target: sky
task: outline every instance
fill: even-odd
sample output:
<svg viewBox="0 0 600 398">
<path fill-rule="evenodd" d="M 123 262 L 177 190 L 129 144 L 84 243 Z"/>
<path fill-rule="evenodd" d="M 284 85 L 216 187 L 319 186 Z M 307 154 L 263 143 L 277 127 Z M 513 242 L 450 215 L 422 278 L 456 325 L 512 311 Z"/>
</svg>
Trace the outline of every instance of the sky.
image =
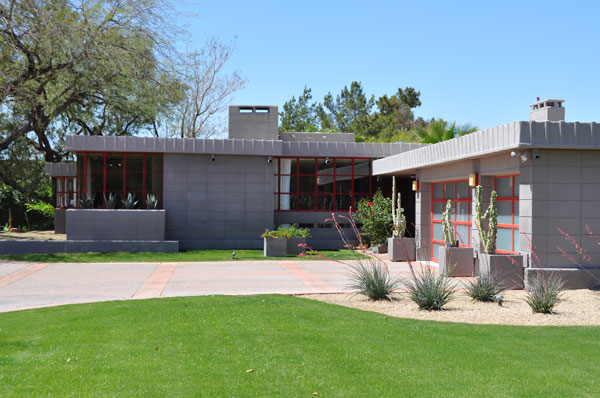
<svg viewBox="0 0 600 398">
<path fill-rule="evenodd" d="M 229 71 L 238 70 L 247 81 L 245 88 L 234 95 L 232 105 L 278 105 L 280 109 L 293 96 L 298 97 L 306 86 L 312 89 L 313 98 L 321 102 L 330 91 L 334 96 L 353 81 L 361 81 L 367 95 L 392 95 L 400 88 L 410 86 L 421 92 L 422 105 L 414 113 L 426 119 L 440 117 L 460 124 L 470 123 L 483 129 L 517 120 L 528 120 L 529 105 L 539 97 L 565 99 L 566 121 L 600 121 L 600 29 L 598 23 L 600 1 L 511 1 L 325 1 L 294 1 L 182 0 L 177 7 L 182 14 L 177 21 L 190 32 L 189 40 L 179 45 L 189 51 L 200 50 L 208 37 L 216 37 L 226 43 L 236 38 L 236 49 L 227 66 Z"/>
</svg>

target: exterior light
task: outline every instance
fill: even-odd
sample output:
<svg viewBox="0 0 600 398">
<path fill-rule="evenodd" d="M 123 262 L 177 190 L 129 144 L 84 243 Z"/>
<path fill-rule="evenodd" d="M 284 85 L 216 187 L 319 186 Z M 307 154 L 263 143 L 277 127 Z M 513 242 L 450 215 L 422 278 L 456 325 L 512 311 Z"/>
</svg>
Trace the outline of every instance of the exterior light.
<svg viewBox="0 0 600 398">
<path fill-rule="evenodd" d="M 527 152 L 522 152 L 519 157 L 521 162 L 527 162 L 528 158 L 528 156 Z"/>
<path fill-rule="evenodd" d="M 478 175 L 476 174 L 469 174 L 469 185 L 470 187 L 474 187 L 478 185 Z"/>
<path fill-rule="evenodd" d="M 216 161 L 216 158 L 214 154 L 212 154 L 211 157 L 211 161 L 214 162 Z"/>
<path fill-rule="evenodd" d="M 273 164 L 273 158 L 272 156 L 268 156 L 267 159 L 267 163 L 271 164 L 272 162 Z"/>
<path fill-rule="evenodd" d="M 419 181 L 417 180 L 413 180 L 412 183 L 412 190 L 415 191 L 419 191 Z"/>
<path fill-rule="evenodd" d="M 326 165 L 328 165 L 332 162 L 331 161 L 329 157 L 326 157 L 324 162 L 325 162 Z"/>
</svg>

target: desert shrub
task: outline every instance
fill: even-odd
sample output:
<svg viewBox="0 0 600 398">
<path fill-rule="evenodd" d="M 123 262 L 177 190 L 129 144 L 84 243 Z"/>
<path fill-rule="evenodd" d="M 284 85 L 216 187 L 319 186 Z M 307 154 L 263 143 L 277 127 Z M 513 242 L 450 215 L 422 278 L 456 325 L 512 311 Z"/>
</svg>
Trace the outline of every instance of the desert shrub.
<svg viewBox="0 0 600 398">
<path fill-rule="evenodd" d="M 310 237 L 310 233 L 308 228 L 299 228 L 294 224 L 287 226 L 280 226 L 275 230 L 271 230 L 265 229 L 265 232 L 260 237 L 267 238 L 281 238 L 304 237 Z"/>
<path fill-rule="evenodd" d="M 407 280 L 405 284 L 409 294 L 410 299 L 416 303 L 420 309 L 431 310 L 440 310 L 450 301 L 455 297 L 455 287 L 444 275 L 435 273 L 429 268 L 425 268 L 419 273 L 414 273 L 411 279 Z"/>
<path fill-rule="evenodd" d="M 475 281 L 469 281 L 466 287 L 467 293 L 473 300 L 485 302 L 491 302 L 495 301 L 497 295 L 501 293 L 504 289 L 502 280 L 493 274 L 478 275 Z"/>
<path fill-rule="evenodd" d="M 534 313 L 552 314 L 555 306 L 561 301 L 562 294 L 564 290 L 564 282 L 558 272 L 552 272 L 545 275 L 540 273 L 537 274 L 530 279 L 525 300 Z"/>
<path fill-rule="evenodd" d="M 351 283 L 349 289 L 357 290 L 359 294 L 363 294 L 373 300 L 392 300 L 392 293 L 401 285 L 401 280 L 391 276 L 387 267 L 384 263 L 374 258 L 367 259 L 369 260 L 360 261 L 355 265 L 350 265 L 351 270 L 350 273 Z"/>
</svg>

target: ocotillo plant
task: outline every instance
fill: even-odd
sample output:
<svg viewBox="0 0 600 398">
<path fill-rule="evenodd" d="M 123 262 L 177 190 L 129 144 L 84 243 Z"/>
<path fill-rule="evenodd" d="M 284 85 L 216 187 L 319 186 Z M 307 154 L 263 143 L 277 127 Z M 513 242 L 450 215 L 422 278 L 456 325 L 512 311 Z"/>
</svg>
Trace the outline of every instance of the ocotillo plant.
<svg viewBox="0 0 600 398">
<path fill-rule="evenodd" d="M 476 189 L 476 201 L 475 205 L 476 217 L 476 222 L 479 233 L 480 239 L 487 254 L 494 254 L 496 250 L 497 224 L 497 220 L 498 212 L 496 202 L 497 195 L 496 191 L 492 191 L 489 205 L 485 212 L 482 216 L 481 202 L 482 204 L 482 188 L 479 184 Z M 488 225 L 487 230 L 484 229 L 483 220 L 488 220 Z"/>
<path fill-rule="evenodd" d="M 445 211 L 443 213 L 442 219 L 443 239 L 445 244 L 449 244 L 453 247 L 457 247 L 458 243 L 455 238 L 455 234 L 454 227 L 451 222 L 452 216 L 452 201 L 449 199 L 447 202 Z"/>
<path fill-rule="evenodd" d="M 397 198 L 397 203 L 396 200 L 396 183 L 395 176 L 393 176 L 392 193 L 392 206 L 393 230 L 393 237 L 404 237 L 406 230 L 406 218 L 404 214 L 404 210 L 401 206 L 401 195 L 399 192 Z"/>
</svg>

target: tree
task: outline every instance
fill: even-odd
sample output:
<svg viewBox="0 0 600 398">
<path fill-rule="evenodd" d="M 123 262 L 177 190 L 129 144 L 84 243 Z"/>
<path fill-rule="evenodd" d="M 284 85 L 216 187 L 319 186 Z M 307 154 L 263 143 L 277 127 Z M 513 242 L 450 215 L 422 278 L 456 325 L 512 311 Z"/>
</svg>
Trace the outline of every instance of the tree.
<svg viewBox="0 0 600 398">
<path fill-rule="evenodd" d="M 244 87 L 245 81 L 237 71 L 228 75 L 223 73 L 223 68 L 235 49 L 235 44 L 226 45 L 212 37 L 207 42 L 205 47 L 201 52 L 192 54 L 188 57 L 188 61 L 182 67 L 182 79 L 185 83 L 185 91 L 183 99 L 175 106 L 172 116 L 168 118 L 168 125 L 172 126 L 171 131 L 182 138 L 205 138 L 221 134 L 226 131 L 226 124 L 221 120 L 216 120 L 216 115 L 223 112 L 226 108 L 228 98 L 236 91 Z"/>
<path fill-rule="evenodd" d="M 459 125 L 455 122 L 448 126 L 448 122 L 442 119 L 432 119 L 426 126 L 416 129 L 415 134 L 422 143 L 436 143 L 472 133 L 477 131 L 477 127 L 473 126 L 469 124 Z"/>
<path fill-rule="evenodd" d="M 181 87 L 174 75 L 168 61 L 173 52 L 169 40 L 172 30 L 164 5 L 158 0 L 0 0 L 0 113 L 0 153 L 22 138 L 42 154 L 46 161 L 60 161 L 64 154 L 54 146 L 66 131 L 82 134 L 131 134 L 132 130 L 152 125 L 157 116 L 181 96 Z"/>
<path fill-rule="evenodd" d="M 363 135 L 368 129 L 369 117 L 375 102 L 374 96 L 367 98 L 365 94 L 361 83 L 355 81 L 351 83 L 350 88 L 346 86 L 342 89 L 341 93 L 334 98 L 329 92 L 324 99 L 324 105 L 328 113 L 324 115 L 322 122 L 326 126 L 340 132 L 350 132 Z"/>
<path fill-rule="evenodd" d="M 312 98 L 311 89 L 305 86 L 303 94 L 299 96 L 297 100 L 294 96 L 288 101 L 284 103 L 282 112 L 280 112 L 280 126 L 279 130 L 283 132 L 313 132 L 320 131 L 321 124 L 319 115 L 323 112 L 321 104 L 315 103 L 311 103 Z"/>
</svg>

